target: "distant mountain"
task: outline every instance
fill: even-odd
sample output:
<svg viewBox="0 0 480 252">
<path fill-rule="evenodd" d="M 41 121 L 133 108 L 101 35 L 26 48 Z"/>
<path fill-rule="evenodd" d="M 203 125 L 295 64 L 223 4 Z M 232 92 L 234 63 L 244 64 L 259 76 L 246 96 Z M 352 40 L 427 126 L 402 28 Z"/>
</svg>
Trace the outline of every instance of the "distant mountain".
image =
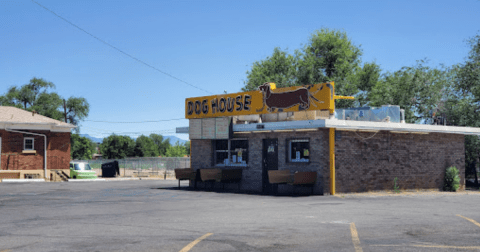
<svg viewBox="0 0 480 252">
<path fill-rule="evenodd" d="M 98 138 L 90 136 L 87 134 L 80 134 L 80 136 L 85 137 L 86 137 L 96 143 L 101 143 L 103 142 L 103 138 Z"/>
<path fill-rule="evenodd" d="M 178 140 L 180 144 L 184 144 L 186 141 L 187 143 L 187 141 L 174 136 L 163 136 L 164 139 L 169 139 L 171 145 L 175 145 L 175 144 Z"/>
</svg>

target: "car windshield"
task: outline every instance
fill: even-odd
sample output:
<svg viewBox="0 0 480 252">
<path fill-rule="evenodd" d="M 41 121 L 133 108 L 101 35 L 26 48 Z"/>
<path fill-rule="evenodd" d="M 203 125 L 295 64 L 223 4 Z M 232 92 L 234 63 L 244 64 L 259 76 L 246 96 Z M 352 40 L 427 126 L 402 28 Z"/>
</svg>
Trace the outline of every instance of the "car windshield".
<svg viewBox="0 0 480 252">
<path fill-rule="evenodd" d="M 77 163 L 79 164 L 74 164 L 75 171 L 76 170 L 92 170 L 90 166 L 88 165 L 90 164 L 82 163 Z"/>
</svg>

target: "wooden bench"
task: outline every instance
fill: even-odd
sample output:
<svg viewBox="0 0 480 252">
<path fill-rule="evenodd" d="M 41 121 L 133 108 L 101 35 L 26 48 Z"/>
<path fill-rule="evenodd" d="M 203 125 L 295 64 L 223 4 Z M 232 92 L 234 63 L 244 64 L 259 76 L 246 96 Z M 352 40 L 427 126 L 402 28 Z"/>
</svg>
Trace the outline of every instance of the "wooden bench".
<svg viewBox="0 0 480 252">
<path fill-rule="evenodd" d="M 242 178 L 242 169 L 222 169 L 221 172 L 221 179 L 216 181 L 219 182 L 223 183 L 223 190 L 225 186 L 225 183 L 238 183 L 238 190 L 240 190 L 240 182 Z"/>
<path fill-rule="evenodd" d="M 290 170 L 269 170 L 268 173 L 268 179 L 270 184 L 284 184 L 291 183 L 293 182 L 293 178 L 291 174 L 290 175 Z"/>
<path fill-rule="evenodd" d="M 200 179 L 203 182 L 219 182 L 223 183 L 223 188 L 224 190 L 225 183 L 236 182 L 240 182 L 242 178 L 242 169 L 224 169 L 214 168 L 210 168 L 208 169 L 199 169 Z M 206 183 L 205 186 L 206 188 Z"/>
<path fill-rule="evenodd" d="M 180 181 L 183 180 L 195 180 L 196 176 L 196 172 L 193 169 L 189 168 L 177 168 L 179 169 L 174 169 L 176 178 L 178 181 L 178 187 L 180 187 Z"/>
<path fill-rule="evenodd" d="M 312 191 L 312 195 L 314 192 L 314 186 L 316 182 L 317 178 L 317 172 L 313 171 L 314 172 L 296 172 L 293 176 L 293 182 L 288 184 L 295 186 L 302 186 L 311 187 Z"/>
<path fill-rule="evenodd" d="M 202 182 L 209 182 L 207 181 L 214 182 L 220 180 L 221 180 L 221 169 L 215 168 L 210 168 L 208 169 L 199 169 L 200 179 Z M 206 183 L 204 184 L 204 188 L 206 188 Z M 212 182 L 212 186 L 213 188 L 213 184 Z"/>
<path fill-rule="evenodd" d="M 313 171 L 314 172 L 296 172 L 292 175 L 290 174 L 290 170 L 269 170 L 268 173 L 269 184 L 287 184 L 295 186 L 304 186 L 312 188 L 312 193 L 313 195 L 314 186 L 316 182 L 317 178 L 317 172 Z"/>
</svg>

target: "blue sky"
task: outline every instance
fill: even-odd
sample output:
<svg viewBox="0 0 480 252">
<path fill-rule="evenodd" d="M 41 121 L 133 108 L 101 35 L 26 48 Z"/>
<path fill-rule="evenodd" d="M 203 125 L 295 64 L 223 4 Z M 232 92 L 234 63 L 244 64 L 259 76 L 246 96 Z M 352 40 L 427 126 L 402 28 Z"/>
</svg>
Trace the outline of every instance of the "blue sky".
<svg viewBox="0 0 480 252">
<path fill-rule="evenodd" d="M 385 71 L 395 71 L 404 66 L 413 66 L 418 59 L 429 58 L 431 66 L 458 64 L 464 60 L 470 50 L 464 40 L 480 33 L 480 1 L 469 0 L 449 1 L 218 1 L 195 1 L 191 0 L 169 1 L 65 1 L 37 0 L 37 2 L 93 35 L 150 65 L 190 84 L 215 94 L 240 91 L 253 62 L 264 59 L 277 47 L 291 51 L 301 48 L 315 30 L 322 28 L 343 29 L 354 43 L 363 49 L 362 62 L 375 61 Z M 90 115 L 81 125 L 81 133 L 103 138 L 112 133 L 135 136 L 153 133 L 173 135 L 175 127 L 188 126 L 188 120 L 148 123 L 101 123 L 92 121 L 127 122 L 152 121 L 184 118 L 184 98 L 210 95 L 163 74 L 132 59 L 81 31 L 33 2 L 25 0 L 1 0 L 0 8 L 0 94 L 4 94 L 9 86 L 26 84 L 33 77 L 43 78 L 56 84 L 56 90 L 62 97 L 83 96 L 90 102 Z M 175 135 L 186 140 L 188 135 Z"/>
</svg>

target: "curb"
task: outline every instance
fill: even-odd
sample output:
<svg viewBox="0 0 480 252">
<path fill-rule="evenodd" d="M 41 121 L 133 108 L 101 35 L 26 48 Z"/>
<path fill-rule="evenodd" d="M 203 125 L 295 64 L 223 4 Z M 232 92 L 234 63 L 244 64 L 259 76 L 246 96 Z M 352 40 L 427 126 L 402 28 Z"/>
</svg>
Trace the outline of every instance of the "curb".
<svg viewBox="0 0 480 252">
<path fill-rule="evenodd" d="M 140 178 L 114 178 L 110 179 L 103 179 L 108 182 L 123 181 L 127 181 L 140 180 Z"/>
<path fill-rule="evenodd" d="M 2 179 L 1 182 L 4 183 L 21 183 L 38 182 L 45 182 L 45 180 L 43 179 Z"/>
<path fill-rule="evenodd" d="M 172 180 L 173 181 L 177 179 L 171 179 L 173 178 L 170 179 L 168 178 L 165 180 L 162 178 L 138 178 L 141 180 L 160 180 L 164 181 Z"/>
<path fill-rule="evenodd" d="M 103 181 L 103 182 L 107 180 L 104 179 L 68 179 L 68 182 L 90 182 Z"/>
</svg>

